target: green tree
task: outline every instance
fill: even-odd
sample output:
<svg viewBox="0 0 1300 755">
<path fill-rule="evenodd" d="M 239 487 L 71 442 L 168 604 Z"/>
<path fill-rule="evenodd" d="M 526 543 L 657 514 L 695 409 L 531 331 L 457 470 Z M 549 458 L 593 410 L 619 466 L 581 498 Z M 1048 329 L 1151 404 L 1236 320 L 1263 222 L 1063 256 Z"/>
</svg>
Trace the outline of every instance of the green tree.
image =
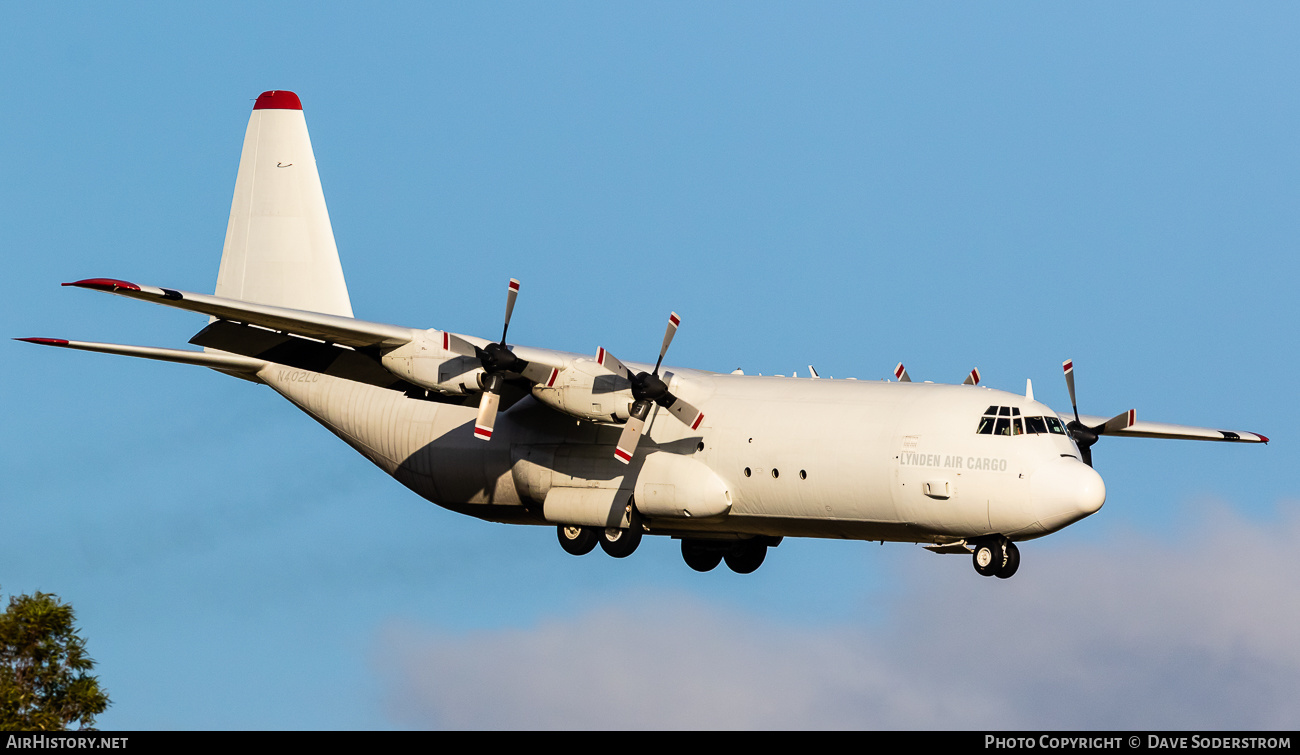
<svg viewBox="0 0 1300 755">
<path fill-rule="evenodd" d="M 90 675 L 95 663 L 85 653 L 85 641 L 77 634 L 73 609 L 53 595 L 38 592 L 33 595 L 11 596 L 7 610 L 0 617 L 0 730 L 64 730 L 76 722 L 82 730 L 93 728 L 95 717 L 111 704 L 95 676 Z"/>
</svg>

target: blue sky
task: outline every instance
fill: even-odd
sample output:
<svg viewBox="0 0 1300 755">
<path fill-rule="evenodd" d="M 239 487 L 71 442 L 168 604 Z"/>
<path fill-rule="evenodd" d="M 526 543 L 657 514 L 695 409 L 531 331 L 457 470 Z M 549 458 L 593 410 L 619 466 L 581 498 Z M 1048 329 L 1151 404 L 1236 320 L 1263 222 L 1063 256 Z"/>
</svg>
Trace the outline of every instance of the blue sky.
<svg viewBox="0 0 1300 755">
<path fill-rule="evenodd" d="M 0 229 L 10 285 L 0 309 L 5 334 L 179 346 L 204 324 L 200 317 L 57 285 L 101 275 L 202 292 L 213 289 L 245 123 L 257 93 L 279 87 L 301 95 L 355 311 L 364 319 L 490 335 L 499 327 L 504 279 L 523 280 L 510 338 L 524 344 L 651 359 L 670 309 L 684 318 L 668 362 L 708 369 L 884 378 L 900 359 L 915 378 L 955 382 L 976 365 L 987 383 L 1069 408 L 1059 364 L 1074 358 L 1083 412 L 1258 431 L 1275 439 L 1267 448 L 1107 438 L 1094 451 L 1109 497 L 1098 515 L 1023 548 L 1022 571 L 1011 581 L 979 579 L 966 559 L 936 556 L 911 545 L 786 540 L 755 575 L 690 572 L 672 542 L 653 538 L 627 560 L 564 555 L 550 530 L 480 523 L 422 502 L 269 391 L 207 370 L 7 343 L 3 348 L 0 589 L 53 592 L 72 602 L 114 705 L 99 721 L 105 729 L 481 727 L 1296 728 L 1300 652 L 1288 638 L 1300 615 L 1296 517 L 1293 377 L 1300 112 L 1296 8 L 1290 4 L 745 4 L 237 4 L 8 5 L 0 12 L 1 118 Z"/>
</svg>

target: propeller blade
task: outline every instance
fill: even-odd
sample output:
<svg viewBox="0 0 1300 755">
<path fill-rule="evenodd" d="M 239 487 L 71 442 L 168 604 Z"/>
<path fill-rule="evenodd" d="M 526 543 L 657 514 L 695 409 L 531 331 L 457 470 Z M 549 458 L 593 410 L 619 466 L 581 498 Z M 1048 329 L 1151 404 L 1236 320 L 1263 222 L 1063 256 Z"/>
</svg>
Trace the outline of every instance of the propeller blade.
<svg viewBox="0 0 1300 755">
<path fill-rule="evenodd" d="M 981 378 L 978 368 L 973 368 L 963 382 L 963 385 L 979 385 Z"/>
<path fill-rule="evenodd" d="M 1114 433 L 1132 426 L 1136 421 L 1136 416 L 1135 409 L 1131 409 L 1126 412 L 1120 414 L 1091 429 L 1098 435 Z"/>
<path fill-rule="evenodd" d="M 464 339 L 449 332 L 443 331 L 442 345 L 443 349 L 463 356 L 478 357 L 478 349 L 475 345 Z"/>
<path fill-rule="evenodd" d="M 495 421 L 497 416 L 500 399 L 499 393 L 484 389 L 482 396 L 474 430 L 474 437 L 487 441 L 491 439 L 494 429 Z"/>
<path fill-rule="evenodd" d="M 615 357 L 602 347 L 597 351 L 597 362 L 604 368 L 617 375 L 626 379 L 630 379 L 632 375 L 629 369 Z"/>
<path fill-rule="evenodd" d="M 505 345 L 506 339 L 506 335 L 518 294 L 520 286 L 519 280 L 511 278 L 508 284 L 508 291 L 506 312 L 501 343 Z"/>
<path fill-rule="evenodd" d="M 894 371 L 895 378 L 900 382 L 912 382 L 903 363 L 901 361 L 896 367 Z"/>
<path fill-rule="evenodd" d="M 520 374 L 527 380 L 534 384 L 548 388 L 554 386 L 561 370 L 559 367 L 555 367 L 537 362 L 528 362 L 526 367 L 524 367 Z"/>
<path fill-rule="evenodd" d="M 702 422 L 704 415 L 694 406 L 668 393 L 664 400 L 672 403 L 662 403 L 675 417 L 693 430 L 697 429 Z"/>
<path fill-rule="evenodd" d="M 663 343 L 661 349 L 655 368 L 653 372 L 656 374 L 680 324 L 680 318 L 675 312 L 671 312 Z"/>
<path fill-rule="evenodd" d="M 651 408 L 651 402 L 638 400 L 631 407 L 629 419 L 625 425 L 615 450 L 615 457 L 624 464 L 629 464 L 634 454 L 645 425 L 645 420 Z"/>
<path fill-rule="evenodd" d="M 1079 416 L 1077 406 L 1072 359 L 1066 359 L 1063 364 L 1063 368 L 1072 405 L 1075 415 L 1075 421 L 1079 423 Z"/>
</svg>

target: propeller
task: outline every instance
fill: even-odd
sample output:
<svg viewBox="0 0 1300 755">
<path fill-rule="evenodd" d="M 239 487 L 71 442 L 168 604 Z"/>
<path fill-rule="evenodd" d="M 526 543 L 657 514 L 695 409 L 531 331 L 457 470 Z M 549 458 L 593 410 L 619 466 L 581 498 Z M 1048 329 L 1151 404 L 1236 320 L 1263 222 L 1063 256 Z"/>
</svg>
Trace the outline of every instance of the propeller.
<svg viewBox="0 0 1300 755">
<path fill-rule="evenodd" d="M 544 365 L 531 363 L 515 355 L 506 345 L 506 337 L 521 283 L 513 278 L 508 282 L 507 302 L 503 330 L 500 342 L 489 343 L 483 347 L 479 347 L 454 334 L 443 332 L 443 348 L 455 353 L 478 358 L 484 370 L 481 386 L 483 390 L 474 430 L 474 436 L 485 441 L 491 439 L 507 374 L 519 374 L 535 383 L 554 379 L 559 369 Z"/>
<path fill-rule="evenodd" d="M 1084 462 L 1092 467 L 1091 448 L 1098 440 L 1101 435 L 1112 434 L 1132 426 L 1136 421 L 1136 409 L 1131 409 L 1095 426 L 1088 426 L 1082 423 L 1078 413 L 1072 360 L 1068 359 L 1062 364 L 1075 418 L 1065 426 L 1079 447 Z"/>
<path fill-rule="evenodd" d="M 901 361 L 896 367 L 894 371 L 895 378 L 900 382 L 912 382 L 910 377 L 903 363 Z"/>
<path fill-rule="evenodd" d="M 633 373 L 620 361 L 602 347 L 597 351 L 597 361 L 603 368 L 630 381 L 634 401 L 629 410 L 630 415 L 615 450 L 616 459 L 626 464 L 631 461 L 652 405 L 657 404 L 666 409 L 693 430 L 698 428 L 704 416 L 697 408 L 673 395 L 659 375 L 663 359 L 680 324 L 680 317 L 672 311 L 658 359 L 652 372 Z"/>
</svg>

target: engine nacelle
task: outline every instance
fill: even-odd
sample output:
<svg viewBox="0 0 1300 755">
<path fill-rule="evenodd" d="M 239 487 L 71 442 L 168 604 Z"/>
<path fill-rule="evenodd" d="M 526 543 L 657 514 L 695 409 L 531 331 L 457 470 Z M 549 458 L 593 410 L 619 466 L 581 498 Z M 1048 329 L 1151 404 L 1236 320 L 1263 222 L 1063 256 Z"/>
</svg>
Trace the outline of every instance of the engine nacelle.
<svg viewBox="0 0 1300 755">
<path fill-rule="evenodd" d="M 395 375 L 423 388 L 443 394 L 458 396 L 481 392 L 480 377 L 484 371 L 480 362 L 476 357 L 462 356 L 444 348 L 443 332 L 435 330 L 428 330 L 413 341 L 383 354 L 380 361 L 384 367 Z"/>
<path fill-rule="evenodd" d="M 538 384 L 533 387 L 532 394 L 536 399 L 558 411 L 576 418 L 599 422 L 626 422 L 630 415 L 629 410 L 633 400 L 628 380 L 613 374 L 598 364 L 594 359 L 583 358 L 575 360 L 559 373 L 551 385 Z"/>
</svg>

